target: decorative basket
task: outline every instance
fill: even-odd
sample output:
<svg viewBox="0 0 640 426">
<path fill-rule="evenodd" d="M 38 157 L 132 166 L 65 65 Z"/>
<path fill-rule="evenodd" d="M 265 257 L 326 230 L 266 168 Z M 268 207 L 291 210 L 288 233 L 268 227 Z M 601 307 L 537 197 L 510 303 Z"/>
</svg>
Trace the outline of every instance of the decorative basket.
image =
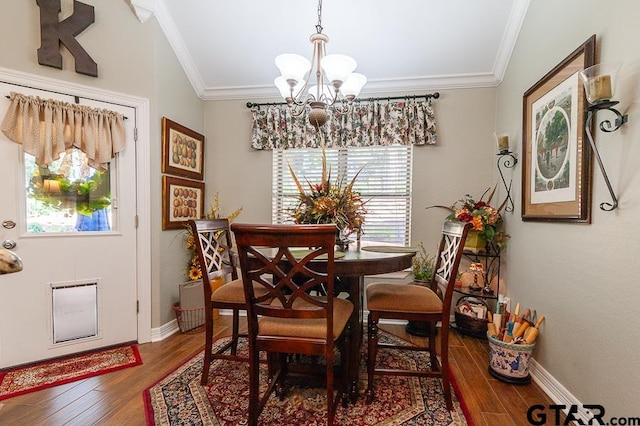
<svg viewBox="0 0 640 426">
<path fill-rule="evenodd" d="M 204 307 L 193 309 L 181 309 L 180 304 L 176 303 L 173 307 L 180 331 L 187 334 L 202 332 L 204 330 L 205 318 L 205 309 Z"/>
<path fill-rule="evenodd" d="M 496 339 L 487 333 L 490 349 L 490 356 L 489 371 L 491 375 L 505 382 L 516 384 L 526 384 L 530 382 L 529 365 L 532 353 L 535 346 L 535 342 L 529 345 L 506 343 Z"/>
<path fill-rule="evenodd" d="M 456 304 L 456 308 L 454 313 L 455 317 L 456 328 L 463 333 L 478 337 L 485 337 L 487 330 L 487 320 L 484 318 L 478 318 L 459 312 L 457 308 L 461 303 L 467 302 L 478 305 L 483 305 L 487 307 L 486 303 L 482 299 L 465 296 L 460 298 Z"/>
</svg>

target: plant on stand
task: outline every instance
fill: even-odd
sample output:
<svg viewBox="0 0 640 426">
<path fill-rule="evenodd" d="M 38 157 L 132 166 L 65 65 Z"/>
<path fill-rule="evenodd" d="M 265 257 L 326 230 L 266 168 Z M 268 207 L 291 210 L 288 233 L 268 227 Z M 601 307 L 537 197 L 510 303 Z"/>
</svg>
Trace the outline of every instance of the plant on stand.
<svg viewBox="0 0 640 426">
<path fill-rule="evenodd" d="M 414 281 L 412 284 L 425 286 L 429 287 L 433 277 L 435 265 L 435 257 L 427 252 L 422 241 L 417 246 L 418 250 L 412 260 L 412 270 Z M 430 323 L 422 321 L 409 321 L 405 329 L 410 334 L 418 336 L 426 337 L 430 335 Z M 442 294 L 439 287 L 437 291 L 438 296 L 442 298 Z"/>
</svg>

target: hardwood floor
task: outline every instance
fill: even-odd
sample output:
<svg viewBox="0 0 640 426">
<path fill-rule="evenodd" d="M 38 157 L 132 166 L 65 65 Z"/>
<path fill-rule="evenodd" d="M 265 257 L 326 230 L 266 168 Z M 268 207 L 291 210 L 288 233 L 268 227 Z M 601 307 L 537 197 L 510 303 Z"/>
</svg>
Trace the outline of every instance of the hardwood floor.
<svg viewBox="0 0 640 426">
<path fill-rule="evenodd" d="M 138 345 L 143 365 L 0 401 L 0 425 L 145 425 L 144 404 L 142 394 L 144 390 L 155 383 L 203 347 L 203 333 L 191 334 L 177 333 L 161 342 Z M 462 335 L 452 330 L 450 334 L 450 357 L 454 375 L 475 425 L 528 425 L 526 414 L 528 408 L 534 404 L 548 405 L 552 402 L 535 383 L 522 386 L 506 384 L 493 378 L 487 371 L 488 359 L 488 346 L 486 341 Z M 381 325 L 387 330 L 399 336 L 418 343 L 420 338 L 406 334 L 402 325 Z M 222 316 L 215 333 L 220 336 L 229 334 L 228 317 Z"/>
</svg>

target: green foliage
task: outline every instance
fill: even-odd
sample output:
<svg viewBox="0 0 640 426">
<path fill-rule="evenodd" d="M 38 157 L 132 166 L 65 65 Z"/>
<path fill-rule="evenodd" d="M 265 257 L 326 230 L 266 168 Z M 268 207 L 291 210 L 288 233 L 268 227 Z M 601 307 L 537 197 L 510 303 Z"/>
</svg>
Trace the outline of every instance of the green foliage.
<svg viewBox="0 0 640 426">
<path fill-rule="evenodd" d="M 56 210 L 69 209 L 75 209 L 79 215 L 91 216 L 93 212 L 103 209 L 111 205 L 111 201 L 109 189 L 109 171 L 105 172 L 96 172 L 87 180 L 77 180 L 71 181 L 62 175 L 54 174 L 46 176 L 33 176 L 29 183 L 28 192 L 28 196 L 35 199 Z"/>
<path fill-rule="evenodd" d="M 416 254 L 412 260 L 412 270 L 414 277 L 416 281 L 430 282 L 432 280 L 435 266 L 435 257 L 429 254 L 424 247 L 423 243 L 419 243 L 418 246 L 419 251 Z"/>
</svg>

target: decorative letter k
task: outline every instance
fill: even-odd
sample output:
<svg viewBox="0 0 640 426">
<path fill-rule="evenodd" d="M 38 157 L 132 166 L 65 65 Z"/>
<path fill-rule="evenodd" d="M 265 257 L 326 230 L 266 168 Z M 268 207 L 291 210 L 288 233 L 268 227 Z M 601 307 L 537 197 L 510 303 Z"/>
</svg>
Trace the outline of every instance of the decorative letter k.
<svg viewBox="0 0 640 426">
<path fill-rule="evenodd" d="M 40 9 L 41 45 L 38 51 L 38 60 L 39 64 L 62 69 L 62 56 L 60 52 L 60 43 L 64 44 L 75 59 L 75 72 L 97 77 L 97 64 L 84 49 L 75 38 L 79 34 L 95 21 L 94 7 L 74 0 L 74 10 L 72 15 L 60 22 L 58 16 L 61 11 L 61 0 L 35 0 Z"/>
</svg>

